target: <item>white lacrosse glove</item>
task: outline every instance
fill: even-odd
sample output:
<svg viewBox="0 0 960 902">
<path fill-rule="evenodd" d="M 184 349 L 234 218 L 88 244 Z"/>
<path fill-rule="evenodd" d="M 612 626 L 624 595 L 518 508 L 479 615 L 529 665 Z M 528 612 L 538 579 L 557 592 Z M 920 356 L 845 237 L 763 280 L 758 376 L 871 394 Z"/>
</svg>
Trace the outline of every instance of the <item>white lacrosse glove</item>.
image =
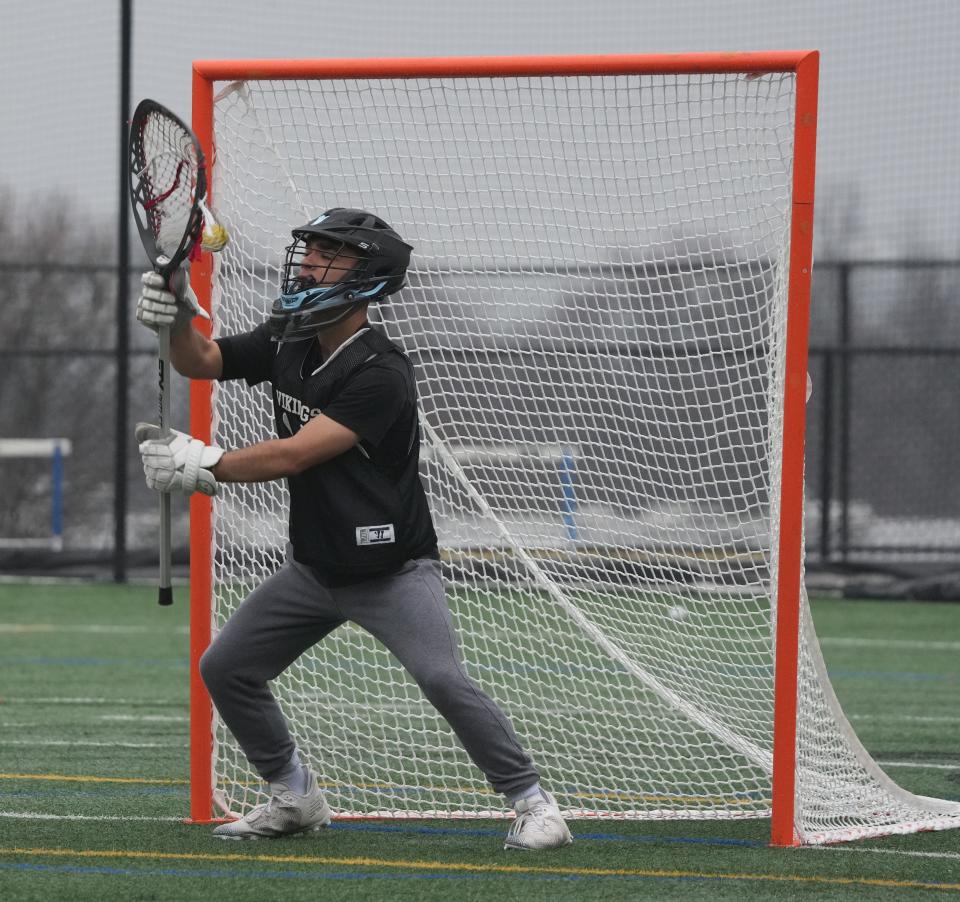
<svg viewBox="0 0 960 902">
<path fill-rule="evenodd" d="M 142 287 L 136 310 L 136 318 L 144 325 L 156 332 L 163 327 L 169 327 L 172 333 L 177 332 L 189 325 L 195 315 L 209 320 L 209 315 L 200 305 L 189 284 L 189 267 L 185 265 L 174 272 L 168 284 L 160 273 L 153 271 L 146 272 L 141 276 Z"/>
<path fill-rule="evenodd" d="M 157 491 L 166 493 L 179 492 L 189 495 L 197 490 L 210 497 L 218 494 L 218 484 L 211 470 L 223 456 L 224 450 L 214 446 L 209 446 L 187 434 L 172 429 L 167 436 L 161 437 L 160 427 L 151 424 L 139 423 L 136 428 L 136 439 L 138 443 L 148 487 Z"/>
</svg>

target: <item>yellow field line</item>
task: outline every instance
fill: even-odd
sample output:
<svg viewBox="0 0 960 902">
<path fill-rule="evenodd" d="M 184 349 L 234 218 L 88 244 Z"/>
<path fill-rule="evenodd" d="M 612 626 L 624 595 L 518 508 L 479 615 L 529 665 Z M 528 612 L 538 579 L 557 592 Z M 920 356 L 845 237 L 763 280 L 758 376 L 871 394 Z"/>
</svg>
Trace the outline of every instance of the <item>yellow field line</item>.
<svg viewBox="0 0 960 902">
<path fill-rule="evenodd" d="M 924 889 L 960 891 L 960 883 L 931 883 L 916 881 L 870 878 L 830 877 L 815 875 L 784 875 L 650 869 L 618 869 L 562 867 L 539 867 L 414 860 L 398 860 L 357 857 L 219 854 L 205 853 L 174 853 L 154 851 L 77 850 L 72 849 L 0 848 L 0 856 L 62 857 L 97 859 L 139 859 L 254 863 L 349 866 L 498 874 L 615 877 L 684 878 L 848 886 L 863 886 L 906 889 Z"/>
<path fill-rule="evenodd" d="M 85 782 L 131 784 L 168 785 L 189 785 L 189 780 L 180 780 L 124 777 L 111 777 L 83 775 L 37 774 L 11 773 L 0 773 L 0 780 L 25 780 L 63 782 Z"/>
</svg>

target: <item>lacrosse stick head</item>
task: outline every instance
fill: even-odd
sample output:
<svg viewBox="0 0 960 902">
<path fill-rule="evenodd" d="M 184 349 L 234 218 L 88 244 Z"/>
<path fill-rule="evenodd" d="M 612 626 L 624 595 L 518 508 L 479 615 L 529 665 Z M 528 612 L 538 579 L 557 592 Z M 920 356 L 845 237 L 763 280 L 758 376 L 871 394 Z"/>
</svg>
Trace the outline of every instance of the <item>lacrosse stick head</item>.
<svg viewBox="0 0 960 902">
<path fill-rule="evenodd" d="M 154 268 L 168 278 L 190 254 L 203 229 L 203 202 L 206 191 L 206 169 L 203 151 L 190 128 L 174 114 L 157 102 L 145 98 L 138 106 L 131 121 L 129 149 L 130 193 L 134 216 L 143 246 Z"/>
</svg>

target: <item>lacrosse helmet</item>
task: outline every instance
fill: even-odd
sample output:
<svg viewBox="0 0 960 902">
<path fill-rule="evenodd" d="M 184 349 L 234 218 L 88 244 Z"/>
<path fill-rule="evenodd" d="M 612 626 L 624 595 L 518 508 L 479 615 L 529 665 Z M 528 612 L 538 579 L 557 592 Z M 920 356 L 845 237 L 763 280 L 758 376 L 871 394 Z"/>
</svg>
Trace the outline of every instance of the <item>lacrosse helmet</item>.
<svg viewBox="0 0 960 902">
<path fill-rule="evenodd" d="M 269 323 L 272 340 L 279 342 L 299 341 L 315 337 L 317 330 L 341 321 L 362 304 L 380 300 L 398 291 L 403 286 L 412 248 L 382 219 L 366 211 L 348 208 L 332 208 L 304 225 L 292 230 L 293 243 L 287 246 L 279 296 L 272 306 Z"/>
</svg>

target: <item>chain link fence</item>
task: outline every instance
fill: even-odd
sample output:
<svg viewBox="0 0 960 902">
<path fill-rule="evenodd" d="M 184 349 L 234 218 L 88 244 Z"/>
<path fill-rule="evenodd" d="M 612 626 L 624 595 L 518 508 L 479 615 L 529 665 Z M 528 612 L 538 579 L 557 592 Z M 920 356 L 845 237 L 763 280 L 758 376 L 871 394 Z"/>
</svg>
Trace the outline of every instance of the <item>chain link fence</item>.
<svg viewBox="0 0 960 902">
<path fill-rule="evenodd" d="M 806 535 L 808 566 L 942 569 L 960 565 L 960 485 L 952 473 L 960 426 L 954 410 L 960 391 L 960 261 L 818 261 L 812 301 L 810 368 L 815 390 L 808 406 Z M 118 275 L 115 267 L 57 263 L 57 247 L 47 247 L 48 260 L 0 264 L 0 291 L 8 325 L 0 345 L 0 438 L 66 438 L 73 444 L 65 463 L 62 550 L 44 546 L 43 538 L 51 536 L 52 470 L 49 458 L 0 458 L 0 565 L 7 571 L 63 569 L 106 571 L 122 579 L 129 567 L 152 565 L 156 557 L 157 497 L 145 487 L 132 432 L 133 424 L 156 417 L 156 346 L 128 310 L 131 348 L 118 353 L 115 302 Z M 117 461 L 119 415 L 117 388 L 123 357 L 130 377 L 124 462 Z M 174 507 L 175 560 L 185 571 L 189 525 L 186 501 L 177 498 Z M 189 423 L 189 384 L 176 375 L 173 382 L 173 423 L 186 429 Z M 128 272 L 129 297 L 136 297 L 140 268 Z M 122 500 L 123 529 L 117 529 L 118 499 Z"/>
</svg>

